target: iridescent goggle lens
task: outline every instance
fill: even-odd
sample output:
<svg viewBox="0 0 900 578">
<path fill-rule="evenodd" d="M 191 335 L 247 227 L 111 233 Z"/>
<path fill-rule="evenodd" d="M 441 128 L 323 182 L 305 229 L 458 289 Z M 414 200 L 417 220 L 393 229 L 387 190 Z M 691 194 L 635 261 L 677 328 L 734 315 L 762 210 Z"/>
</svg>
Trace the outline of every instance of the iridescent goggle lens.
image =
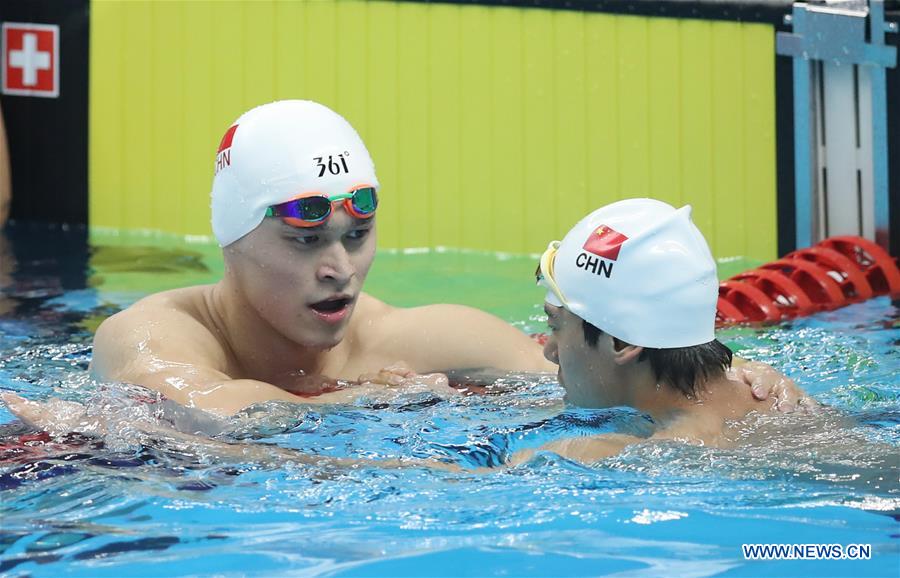
<svg viewBox="0 0 900 578">
<path fill-rule="evenodd" d="M 365 219 L 373 216 L 378 204 L 376 188 L 369 186 L 361 186 L 349 192 L 330 196 L 319 193 L 309 193 L 286 202 L 271 206 L 267 209 L 266 217 L 282 217 L 290 224 L 303 227 L 315 226 L 322 223 L 331 215 L 333 208 L 333 203 L 342 201 L 347 212 L 354 217 Z"/>
</svg>

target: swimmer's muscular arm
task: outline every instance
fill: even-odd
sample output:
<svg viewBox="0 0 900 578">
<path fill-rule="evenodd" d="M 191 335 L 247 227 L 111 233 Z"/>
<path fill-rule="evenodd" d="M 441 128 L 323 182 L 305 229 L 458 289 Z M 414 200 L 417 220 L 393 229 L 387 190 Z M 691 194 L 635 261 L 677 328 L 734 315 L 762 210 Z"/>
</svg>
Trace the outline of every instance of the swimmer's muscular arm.
<svg viewBox="0 0 900 578">
<path fill-rule="evenodd" d="M 289 401 L 295 403 L 346 403 L 363 393 L 356 387 L 354 392 L 338 391 L 303 400 L 272 384 L 249 379 L 232 379 L 227 372 L 227 358 L 222 346 L 203 324 L 187 312 L 155 297 L 136 304 L 104 321 L 95 335 L 91 372 L 97 379 L 135 383 L 154 390 L 183 405 L 229 415 L 253 404 L 273 400 Z"/>
<path fill-rule="evenodd" d="M 386 306 L 388 311 L 383 317 L 383 343 L 419 373 L 457 369 L 484 368 L 529 372 L 556 372 L 557 367 L 544 359 L 541 346 L 523 332 L 494 316 L 476 309 L 459 305 L 440 304 L 409 308 L 395 308 Z"/>
</svg>

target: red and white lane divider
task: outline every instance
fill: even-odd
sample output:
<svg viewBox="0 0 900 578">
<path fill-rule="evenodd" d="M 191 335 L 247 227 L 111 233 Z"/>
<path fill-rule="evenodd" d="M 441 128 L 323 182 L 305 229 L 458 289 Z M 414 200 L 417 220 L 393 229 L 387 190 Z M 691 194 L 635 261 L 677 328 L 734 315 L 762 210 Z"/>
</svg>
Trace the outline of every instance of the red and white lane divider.
<svg viewBox="0 0 900 578">
<path fill-rule="evenodd" d="M 863 238 L 851 236 L 840 236 L 827 239 L 809 248 L 797 250 L 778 260 L 737 275 L 720 283 L 717 316 L 717 325 L 722 326 L 744 323 L 769 323 L 833 309 L 879 296 L 888 295 L 895 299 L 900 298 L 900 273 L 896 260 L 877 244 Z"/>
</svg>

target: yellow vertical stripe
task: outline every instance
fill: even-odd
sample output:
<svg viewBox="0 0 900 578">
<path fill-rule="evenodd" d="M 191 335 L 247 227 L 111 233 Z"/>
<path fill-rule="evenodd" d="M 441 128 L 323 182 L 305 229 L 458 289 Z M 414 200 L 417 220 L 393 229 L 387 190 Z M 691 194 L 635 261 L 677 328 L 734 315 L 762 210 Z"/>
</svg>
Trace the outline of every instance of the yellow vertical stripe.
<svg viewBox="0 0 900 578">
<path fill-rule="evenodd" d="M 121 125 L 122 111 L 126 102 L 122 94 L 121 67 L 121 53 L 119 49 L 124 42 L 124 32 L 120 24 L 124 13 L 111 3 L 94 3 L 91 10 L 90 43 L 90 64 L 92 87 L 102 84 L 102 90 L 91 90 L 89 101 L 90 142 L 89 161 L 89 222 L 96 227 L 122 227 L 121 206 L 128 199 L 123 193 L 122 156 L 126 153 L 122 149 Z"/>
<path fill-rule="evenodd" d="M 429 125 L 434 128 L 430 138 L 432 161 L 428 176 L 431 193 L 428 220 L 431 224 L 433 244 L 460 248 L 462 239 L 461 228 L 463 215 L 460 209 L 460 201 L 464 178 L 460 152 L 464 143 L 460 123 L 446 123 L 445 118 L 460 118 L 461 94 L 459 81 L 461 72 L 459 55 L 443 48 L 459 43 L 461 26 L 460 17 L 461 7 L 452 5 L 440 5 L 433 8 L 429 16 L 431 33 L 428 39 L 431 58 L 428 77 L 431 88 L 430 99 Z"/>
<path fill-rule="evenodd" d="M 566 11 L 556 13 L 553 18 L 555 43 L 554 48 L 554 112 L 555 130 L 554 139 L 556 143 L 554 161 L 556 166 L 554 194 L 547 194 L 557 205 L 556 231 L 564 231 L 571 227 L 594 207 L 589 206 L 587 190 L 587 140 L 585 123 L 586 109 L 586 79 L 584 14 Z"/>
<path fill-rule="evenodd" d="M 351 123 L 361 135 L 367 134 L 367 99 L 370 92 L 378 89 L 379 85 L 370 81 L 367 71 L 366 49 L 368 44 L 367 36 L 369 32 L 365 2 L 351 0 L 336 4 L 335 20 L 337 39 L 332 39 L 329 43 L 335 50 L 320 50 L 322 58 L 330 61 L 330 65 L 334 68 L 336 79 L 335 109 Z M 371 30 L 377 36 L 379 32 Z"/>
<path fill-rule="evenodd" d="M 243 41 L 241 57 L 243 61 L 243 76 L 240 80 L 243 87 L 241 108 L 245 110 L 272 100 L 277 74 L 273 57 L 276 51 L 275 18 L 275 3 L 267 0 L 258 0 L 244 6 L 241 24 Z"/>
<path fill-rule="evenodd" d="M 304 73 L 303 66 L 305 45 L 303 32 L 306 25 L 306 14 L 304 4 L 297 2 L 275 2 L 274 26 L 275 44 L 272 58 L 274 89 L 273 99 L 278 100 L 305 98 L 304 89 Z"/>
<path fill-rule="evenodd" d="M 712 42 L 711 61 L 713 82 L 712 105 L 712 134 L 713 160 L 712 173 L 713 183 L 714 223 L 732 222 L 731 227 L 716 227 L 712 241 L 720 253 L 727 255 L 742 254 L 744 239 L 744 204 L 746 200 L 744 165 L 744 137 L 743 133 L 744 99 L 743 67 L 734 64 L 742 62 L 741 25 L 736 23 L 724 23 L 712 29 Z"/>
<path fill-rule="evenodd" d="M 620 154 L 618 136 L 620 118 L 618 113 L 619 97 L 616 80 L 618 76 L 618 50 L 617 17 L 603 14 L 587 14 L 585 18 L 586 36 L 585 56 L 586 100 L 585 124 L 587 131 L 587 200 L 588 210 L 592 210 L 617 199 L 620 195 L 619 158 Z"/>
<path fill-rule="evenodd" d="M 179 112 L 180 104 L 184 97 L 182 75 L 184 55 L 177 43 L 170 42 L 169 38 L 182 38 L 183 32 L 182 5 L 175 3 L 152 3 L 151 8 L 152 44 L 158 48 L 151 53 L 150 80 L 151 96 L 150 121 L 152 140 L 152 168 L 148 172 L 153 175 L 152 187 L 149 192 L 152 202 L 151 227 L 158 230 L 169 227 L 176 232 L 186 232 L 184 224 L 185 213 L 181 209 L 180 203 L 173 202 L 183 197 L 184 159 L 178 146 L 172 146 L 173 142 L 177 142 L 182 128 Z"/>
<path fill-rule="evenodd" d="M 178 232 L 196 235 L 211 235 L 209 197 L 217 146 L 222 136 L 235 117 L 230 118 L 224 113 L 214 113 L 215 105 L 220 99 L 214 94 L 213 71 L 213 62 L 219 56 L 214 41 L 213 4 L 200 2 L 188 2 L 183 5 L 184 22 L 182 34 L 185 55 L 182 73 L 182 100 L 173 113 L 172 121 L 177 124 L 173 136 L 173 147 L 183 159 L 184 170 L 180 205 L 182 209 L 185 230 Z"/>
<path fill-rule="evenodd" d="M 523 16 L 523 46 L 525 73 L 522 99 L 524 106 L 524 151 L 522 155 L 521 165 L 525 179 L 524 185 L 525 221 L 528 228 L 529 249 L 533 251 L 543 249 L 548 241 L 559 238 L 562 233 L 557 223 L 558 204 L 555 199 L 556 171 L 556 131 L 554 110 L 556 105 L 554 101 L 555 89 L 552 83 L 554 64 L 553 48 L 554 44 L 554 32 L 552 19 L 537 11 L 524 11 Z"/>
<path fill-rule="evenodd" d="M 490 19 L 493 9 L 479 6 L 461 8 L 459 57 L 460 61 L 460 109 L 458 119 L 461 137 L 460 149 L 461 183 L 461 246 L 468 248 L 485 248 L 485 238 L 490 236 L 494 224 L 488 212 L 480 209 L 490 201 L 488 196 L 492 185 L 490 166 L 493 150 L 490 142 L 491 110 L 487 102 L 487 91 L 492 82 L 491 37 L 492 28 Z"/>
<path fill-rule="evenodd" d="M 428 176 L 432 159 L 430 155 L 430 93 L 428 85 L 428 69 L 429 65 L 428 44 L 429 28 L 428 7 L 421 4 L 401 4 L 398 11 L 399 31 L 398 54 L 398 82 L 400 89 L 397 94 L 398 124 L 395 128 L 398 135 L 398 149 L 400 153 L 400 170 L 395 184 L 402 202 L 399 238 L 400 245 L 404 247 L 426 247 L 431 245 L 430 224 L 428 220 L 431 188 Z"/>
<path fill-rule="evenodd" d="M 715 240 L 712 170 L 713 163 L 712 128 L 712 108 L 713 78 L 710 64 L 712 57 L 712 23 L 700 21 L 683 21 L 679 40 L 682 60 L 680 90 L 681 123 L 684 129 L 679 133 L 682 159 L 681 169 L 683 193 L 683 202 L 693 205 L 693 220 L 711 243 Z"/>
<path fill-rule="evenodd" d="M 381 204 L 378 210 L 377 222 L 379 246 L 400 247 L 401 215 L 405 209 L 398 185 L 400 166 L 400 158 L 398 131 L 400 112 L 398 105 L 399 92 L 397 55 L 399 31 L 398 26 L 397 5 L 391 2 L 374 2 L 369 5 L 369 24 L 368 47 L 365 55 L 371 86 L 367 102 L 367 129 L 363 136 L 373 158 L 381 186 Z"/>
<path fill-rule="evenodd" d="M 744 214 L 736 217 L 742 221 L 744 228 L 745 244 L 741 254 L 759 260 L 769 260 L 777 257 L 777 213 L 775 143 L 775 90 L 773 53 L 775 49 L 775 34 L 773 28 L 766 25 L 745 25 L 742 37 L 744 81 L 744 139 L 743 152 L 745 188 Z"/>
<path fill-rule="evenodd" d="M 685 128 L 682 124 L 680 115 L 681 101 L 679 69 L 681 65 L 679 36 L 681 32 L 680 21 L 672 19 L 653 19 L 648 22 L 649 46 L 649 93 L 652 97 L 649 103 L 647 114 L 649 125 L 649 192 L 655 198 L 679 207 L 683 204 L 682 195 L 681 169 L 682 151 L 678 137 Z"/>
<path fill-rule="evenodd" d="M 305 27 L 302 33 L 304 40 L 302 67 L 305 91 L 302 98 L 316 101 L 333 108 L 337 108 L 337 69 L 339 65 L 336 58 L 338 37 L 337 7 L 337 2 L 305 2 Z"/>
<path fill-rule="evenodd" d="M 617 88 L 619 96 L 619 125 L 618 138 L 620 149 L 620 197 L 651 196 L 649 176 L 649 160 L 650 153 L 648 112 L 650 107 L 649 78 L 649 53 L 648 18 L 624 17 L 618 21 L 618 33 L 619 47 L 618 54 L 619 66 L 617 82 Z"/>
<path fill-rule="evenodd" d="M 151 52 L 145 48 L 152 45 L 151 2 L 141 1 L 132 3 L 130 16 L 122 20 L 125 41 L 121 49 L 123 55 L 122 80 L 124 105 L 121 110 L 122 140 L 120 144 L 124 149 L 122 159 L 123 182 L 120 194 L 124 195 L 122 205 L 122 225 L 127 229 L 153 229 L 152 197 L 158 178 L 157 164 L 152 155 L 152 144 L 157 128 L 150 122 L 152 107 L 150 70 L 151 66 Z"/>
</svg>

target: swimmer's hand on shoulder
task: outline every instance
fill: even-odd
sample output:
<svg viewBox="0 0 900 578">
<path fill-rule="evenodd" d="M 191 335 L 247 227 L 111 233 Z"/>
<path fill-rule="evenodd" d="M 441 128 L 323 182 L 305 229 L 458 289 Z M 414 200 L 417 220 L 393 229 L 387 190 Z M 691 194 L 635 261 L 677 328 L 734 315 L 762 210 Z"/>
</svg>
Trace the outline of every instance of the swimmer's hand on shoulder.
<svg viewBox="0 0 900 578">
<path fill-rule="evenodd" d="M 751 392 L 754 398 L 761 402 L 772 400 L 774 409 L 782 413 L 789 413 L 795 411 L 814 411 L 822 406 L 809 396 L 791 379 L 768 364 L 761 362 L 744 360 L 735 356 L 735 361 L 727 374 L 730 379 L 743 383 L 751 388 Z"/>
</svg>

